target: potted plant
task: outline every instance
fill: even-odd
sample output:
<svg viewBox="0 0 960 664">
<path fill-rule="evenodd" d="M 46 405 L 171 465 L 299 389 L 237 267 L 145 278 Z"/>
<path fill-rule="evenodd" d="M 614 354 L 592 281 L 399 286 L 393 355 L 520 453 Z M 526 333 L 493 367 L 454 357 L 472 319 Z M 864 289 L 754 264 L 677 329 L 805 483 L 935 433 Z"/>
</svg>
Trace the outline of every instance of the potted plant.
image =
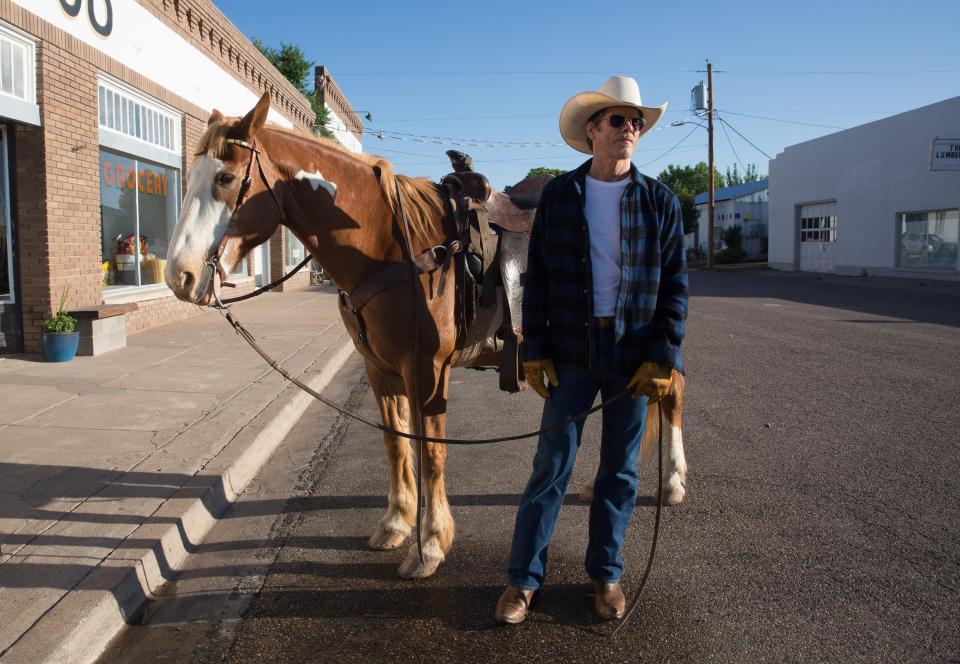
<svg viewBox="0 0 960 664">
<path fill-rule="evenodd" d="M 76 329 L 77 320 L 66 311 L 65 306 L 68 290 L 65 290 L 61 298 L 60 305 L 57 311 L 43 322 L 42 346 L 44 355 L 49 361 L 61 362 L 71 360 L 76 354 L 79 343 L 79 333 Z"/>
</svg>

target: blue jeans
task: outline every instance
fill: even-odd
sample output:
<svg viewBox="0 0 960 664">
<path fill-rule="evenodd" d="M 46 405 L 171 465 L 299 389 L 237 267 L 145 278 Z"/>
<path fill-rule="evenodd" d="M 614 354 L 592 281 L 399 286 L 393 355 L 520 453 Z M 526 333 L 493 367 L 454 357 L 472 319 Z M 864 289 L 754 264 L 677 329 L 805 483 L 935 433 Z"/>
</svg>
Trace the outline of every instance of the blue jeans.
<svg viewBox="0 0 960 664">
<path fill-rule="evenodd" d="M 589 514 L 589 537 L 585 561 L 586 570 L 590 578 L 605 582 L 618 581 L 624 568 L 620 553 L 637 494 L 637 456 L 646 418 L 647 397 L 632 399 L 627 395 L 602 411 L 602 430 L 599 472 L 594 483 L 594 495 Z M 541 436 L 533 463 L 533 470 L 521 500 L 517 516 L 508 568 L 508 583 L 529 590 L 540 588 L 545 579 L 548 547 L 554 530 L 580 443 L 584 424 L 582 420 Z M 598 392 L 606 400 L 624 390 L 636 367 L 612 367 L 613 330 L 594 330 L 593 367 L 589 370 L 558 366 L 559 385 L 552 388 L 550 396 L 545 402 L 541 424 L 542 428 L 585 411 L 591 407 Z"/>
</svg>

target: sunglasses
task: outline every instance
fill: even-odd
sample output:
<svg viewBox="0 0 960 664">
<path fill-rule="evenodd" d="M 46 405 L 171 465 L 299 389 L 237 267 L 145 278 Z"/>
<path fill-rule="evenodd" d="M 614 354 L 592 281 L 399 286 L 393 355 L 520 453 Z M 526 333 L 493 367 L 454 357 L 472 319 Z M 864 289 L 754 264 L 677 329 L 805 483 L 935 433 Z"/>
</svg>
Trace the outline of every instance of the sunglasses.
<svg viewBox="0 0 960 664">
<path fill-rule="evenodd" d="M 640 131 L 645 125 L 645 118 L 641 116 L 639 117 L 629 117 L 619 114 L 612 114 L 608 116 L 609 124 L 613 128 L 619 128 L 623 126 L 625 122 L 629 121 L 632 127 L 633 131 Z"/>
</svg>

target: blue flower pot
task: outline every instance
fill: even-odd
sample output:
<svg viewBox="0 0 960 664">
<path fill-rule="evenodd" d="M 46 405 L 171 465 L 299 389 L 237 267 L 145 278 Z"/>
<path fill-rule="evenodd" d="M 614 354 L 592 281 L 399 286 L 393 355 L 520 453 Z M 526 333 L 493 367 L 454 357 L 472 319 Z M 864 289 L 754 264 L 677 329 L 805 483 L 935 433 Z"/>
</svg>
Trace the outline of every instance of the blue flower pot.
<svg viewBox="0 0 960 664">
<path fill-rule="evenodd" d="M 44 355 L 49 361 L 60 362 L 72 360 L 75 356 L 79 345 L 79 332 L 75 332 L 69 333 L 52 333 L 44 332 L 42 336 L 42 346 Z"/>
</svg>

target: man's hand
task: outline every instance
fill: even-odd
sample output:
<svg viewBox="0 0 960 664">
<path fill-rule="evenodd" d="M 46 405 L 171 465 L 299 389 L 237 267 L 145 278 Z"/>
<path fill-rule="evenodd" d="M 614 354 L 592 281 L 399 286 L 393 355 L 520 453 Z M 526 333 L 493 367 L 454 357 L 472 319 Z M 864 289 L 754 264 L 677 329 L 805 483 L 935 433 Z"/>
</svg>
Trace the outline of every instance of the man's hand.
<svg viewBox="0 0 960 664">
<path fill-rule="evenodd" d="M 545 399 L 549 398 L 549 391 L 543 380 L 543 374 L 546 373 L 548 383 L 552 386 L 558 386 L 559 382 L 553 361 L 549 359 L 544 359 L 540 360 L 530 360 L 523 363 L 523 367 L 525 379 L 532 389 Z"/>
<path fill-rule="evenodd" d="M 627 384 L 629 388 L 635 388 L 631 398 L 635 399 L 640 396 L 647 395 L 650 403 L 655 403 L 668 394 L 672 378 L 672 367 L 652 362 L 644 362 Z"/>
</svg>

